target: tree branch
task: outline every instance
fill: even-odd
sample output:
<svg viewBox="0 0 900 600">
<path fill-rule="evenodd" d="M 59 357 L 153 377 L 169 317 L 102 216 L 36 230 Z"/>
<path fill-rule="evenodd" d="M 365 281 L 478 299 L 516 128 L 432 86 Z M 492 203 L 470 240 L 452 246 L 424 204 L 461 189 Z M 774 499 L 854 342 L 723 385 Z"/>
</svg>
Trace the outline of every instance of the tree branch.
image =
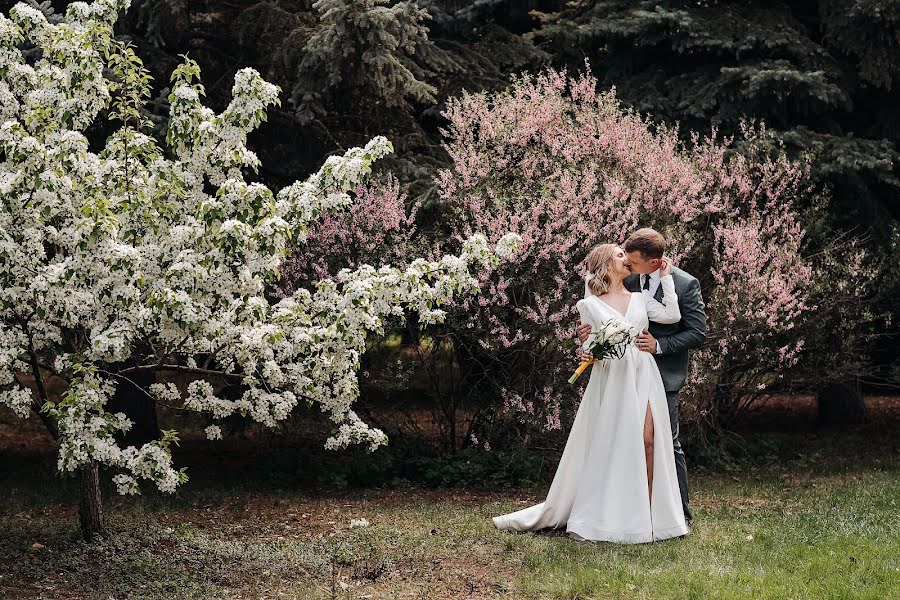
<svg viewBox="0 0 900 600">
<path fill-rule="evenodd" d="M 41 411 L 42 406 L 49 401 L 49 396 L 45 387 L 33 341 L 33 337 L 25 321 L 20 320 L 19 324 L 28 339 L 28 350 L 29 360 L 35 382 L 38 389 L 40 400 L 40 406 L 33 406 L 37 414 L 54 439 L 58 439 L 59 433 L 57 426 L 48 415 Z"/>
<path fill-rule="evenodd" d="M 245 375 L 228 373 L 221 371 L 167 364 L 154 364 L 128 368 L 118 372 L 119 375 L 133 373 L 148 371 L 168 371 L 190 373 L 216 377 L 229 378 L 237 381 L 241 381 L 247 377 Z"/>
</svg>

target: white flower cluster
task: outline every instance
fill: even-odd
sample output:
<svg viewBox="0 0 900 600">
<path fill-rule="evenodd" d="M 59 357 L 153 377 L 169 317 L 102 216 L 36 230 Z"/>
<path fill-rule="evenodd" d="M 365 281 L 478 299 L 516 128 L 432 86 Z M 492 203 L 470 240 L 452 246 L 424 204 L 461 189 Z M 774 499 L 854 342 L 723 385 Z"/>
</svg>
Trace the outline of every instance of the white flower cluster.
<svg viewBox="0 0 900 600">
<path fill-rule="evenodd" d="M 316 174 L 303 182 L 297 182 L 281 190 L 278 194 L 278 204 L 285 212 L 281 216 L 290 219 L 295 227 L 295 234 L 299 242 L 305 241 L 305 234 L 309 224 L 321 215 L 349 206 L 352 200 L 347 192 L 352 189 L 371 172 L 371 165 L 374 161 L 387 155 L 393 151 L 393 146 L 386 138 L 379 136 L 369 141 L 364 148 L 352 148 L 344 156 L 330 156 Z"/>
<path fill-rule="evenodd" d="M 152 482 L 162 491 L 171 493 L 184 478 L 183 474 L 173 468 L 170 454 L 163 443 L 152 442 L 139 447 L 120 448 L 112 436 L 117 431 L 127 431 L 134 425 L 123 413 L 111 414 L 104 411 L 103 406 L 116 387 L 109 381 L 99 378 L 91 368 L 73 379 L 63 400 L 48 411 L 56 420 L 59 433 L 59 446 L 58 467 L 61 472 L 73 472 L 92 461 L 125 471 L 114 478 L 120 493 L 138 493 L 137 480 L 144 479 Z"/>
<path fill-rule="evenodd" d="M 596 341 L 600 343 L 605 343 L 608 341 L 618 341 L 630 337 L 635 337 L 638 333 L 633 327 L 623 320 L 615 318 L 607 321 L 594 333 Z"/>
<path fill-rule="evenodd" d="M 23 3 L 16 4 L 10 11 L 11 21 L 0 16 L 0 70 L 8 81 L 22 122 L 35 129 L 59 126 L 81 129 L 89 125 L 110 100 L 109 84 L 103 76 L 105 63 L 99 37 L 112 26 L 118 14 L 130 5 L 130 0 L 96 0 L 89 5 L 79 2 L 69 5 L 64 23 L 51 25 L 40 11 Z M 42 56 L 34 66 L 28 65 L 14 49 L 14 41 L 21 36 L 33 40 L 41 46 Z"/>
<path fill-rule="evenodd" d="M 185 169 L 194 176 L 194 184 L 202 187 L 204 178 L 214 185 L 221 185 L 228 179 L 242 179 L 241 169 L 245 167 L 256 169 L 259 165 L 258 156 L 246 147 L 247 134 L 258 126 L 265 117 L 266 106 L 278 103 L 279 87 L 264 81 L 255 69 L 247 68 L 237 72 L 232 90 L 233 99 L 226 109 L 219 115 L 201 104 L 200 98 L 203 90 L 201 84 L 192 84 L 188 78 L 176 79 L 170 97 L 170 118 L 167 140 Z M 185 70 L 196 66 L 189 62 Z"/>
<path fill-rule="evenodd" d="M 495 250 L 497 256 L 502 259 L 507 259 L 513 256 L 516 252 L 521 242 L 521 237 L 516 234 L 511 233 L 507 233 L 498 240 Z"/>
<path fill-rule="evenodd" d="M 72 471 L 95 460 L 118 471 L 114 481 L 120 494 L 138 493 L 141 479 L 170 492 L 186 477 L 172 467 L 167 438 L 141 447 L 119 448 L 112 435 L 131 426 L 127 420 L 103 409 L 124 362 L 142 361 L 136 369 L 193 372 L 197 379 L 183 393 L 172 383 L 151 385 L 150 393 L 163 404 L 178 404 L 220 420 L 238 412 L 270 428 L 285 420 L 301 401 L 321 408 L 336 424 L 326 446 L 333 449 L 360 442 L 373 449 L 387 442 L 384 433 L 365 424 L 351 408 L 359 393 L 357 373 L 367 334 L 383 332 L 383 319 L 414 309 L 426 324 L 444 319 L 440 307 L 458 294 L 476 292 L 479 284 L 468 269 L 494 266 L 514 252 L 519 238 L 506 235 L 493 250 L 479 234 L 466 241 L 460 254 L 435 261 L 416 259 L 407 268 L 363 266 L 271 305 L 264 295 L 267 283 L 276 279 L 291 242 L 304 241 L 307 227 L 325 213 L 345 208 L 353 201 L 350 191 L 370 173 L 372 163 L 393 150 L 383 136 L 328 160 L 315 174 L 274 194 L 264 185 L 244 181 L 244 170 L 257 168 L 259 160 L 246 146 L 247 135 L 265 119 L 265 109 L 278 101 L 278 89 L 250 68 L 236 73 L 231 104 L 219 115 L 202 105 L 198 66 L 188 59 L 173 74 L 168 140 L 173 159 L 153 139 L 126 125 L 111 135 L 102 151 L 93 152 L 83 132 L 120 89 L 104 77 L 107 52 L 118 52 L 110 37 L 116 15 L 129 4 L 122 0 L 71 3 L 62 23 L 52 24 L 28 5 L 16 4 L 10 20 L 0 14 L 0 306 L 0 400 L 24 417 L 36 403 L 14 375 L 39 358 L 42 371 L 70 380 L 67 396 L 46 410 L 59 424 L 59 470 Z M 244 387 L 239 399 L 224 398 L 203 378 L 212 371 Z M 19 48 L 25 39 L 41 47 L 39 56 L 29 64 Z M 126 60 L 134 72 L 126 81 L 141 81 L 139 64 Z M 206 428 L 208 439 L 222 437 L 219 425 Z"/>
<path fill-rule="evenodd" d="M 613 318 L 600 324 L 596 330 L 592 331 L 588 339 L 582 346 L 598 360 L 607 359 L 619 359 L 623 357 L 627 349 L 634 341 L 640 331 L 621 319 Z M 577 305 L 581 311 L 585 301 L 580 300 Z"/>
<path fill-rule="evenodd" d="M 15 376 L 16 372 L 24 371 L 27 367 L 26 363 L 21 360 L 22 350 L 27 341 L 22 333 L 3 327 L 0 331 L 0 404 L 5 404 L 10 408 L 22 419 L 29 417 L 33 403 L 33 396 L 31 390 L 19 386 Z"/>
<path fill-rule="evenodd" d="M 28 389 L 17 387 L 13 387 L 4 390 L 0 390 L 0 402 L 6 405 L 10 408 L 21 418 L 25 419 L 29 417 L 31 411 L 33 399 L 32 392 Z"/>
</svg>

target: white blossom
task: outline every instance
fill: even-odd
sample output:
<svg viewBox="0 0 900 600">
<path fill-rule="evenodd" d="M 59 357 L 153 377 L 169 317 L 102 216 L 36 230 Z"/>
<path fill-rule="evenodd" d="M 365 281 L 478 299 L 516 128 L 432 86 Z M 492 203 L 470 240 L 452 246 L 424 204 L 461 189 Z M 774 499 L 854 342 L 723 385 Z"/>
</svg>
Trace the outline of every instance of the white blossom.
<svg viewBox="0 0 900 600">
<path fill-rule="evenodd" d="M 150 394 L 163 403 L 173 403 L 179 401 L 181 394 L 177 387 L 174 383 L 169 382 L 169 383 L 160 384 L 160 383 L 151 384 L 149 388 Z"/>
<path fill-rule="evenodd" d="M 114 427 L 119 430 L 126 432 L 130 430 L 133 426 L 133 422 L 123 413 L 120 412 L 113 415 L 116 420 Z"/>
<path fill-rule="evenodd" d="M 32 403 L 32 393 L 29 389 L 21 388 L 11 388 L 13 389 L 0 390 L 0 403 L 5 404 L 15 412 L 19 417 L 24 419 L 29 417 Z"/>
<path fill-rule="evenodd" d="M 265 287 L 276 279 L 290 243 L 303 243 L 307 228 L 323 215 L 350 206 L 354 188 L 371 173 L 372 163 L 392 152 L 392 144 L 383 136 L 327 160 L 316 173 L 275 193 L 260 183 L 247 183 L 243 174 L 259 167 L 259 159 L 247 146 L 247 135 L 263 122 L 267 108 L 278 103 L 278 89 L 250 68 L 236 73 L 230 103 L 220 114 L 203 105 L 195 64 L 187 60 L 173 76 L 165 151 L 149 136 L 125 125 L 108 137 L 99 153 L 89 145 L 85 132 L 116 99 L 104 50 L 119 51 L 110 38 L 113 21 L 130 3 L 124 0 L 70 3 L 62 23 L 48 23 L 41 12 L 21 3 L 0 20 L 0 188 L 0 282 L 0 401 L 24 418 L 38 405 L 15 375 L 30 368 L 23 359 L 32 353 L 47 361 L 42 367 L 70 382 L 63 400 L 49 402 L 47 412 L 59 429 L 58 470 L 69 473 L 95 461 L 112 470 L 119 494 L 134 494 L 145 481 L 163 492 L 173 492 L 186 476 L 174 468 L 168 447 L 173 435 L 141 446 L 120 446 L 114 435 L 133 426 L 126 416 L 105 411 L 116 385 L 138 372 L 172 374 L 195 379 L 183 390 L 171 382 L 150 385 L 149 394 L 160 403 L 198 412 L 218 420 L 237 414 L 272 428 L 284 422 L 299 404 L 318 408 L 334 422 L 335 432 L 324 442 L 328 449 L 363 443 L 370 451 L 388 442 L 383 432 L 366 424 L 352 409 L 360 393 L 357 374 L 368 334 L 383 334 L 385 319 L 416 310 L 423 323 L 439 322 L 446 316 L 439 306 L 479 288 L 470 270 L 495 265 L 514 251 L 518 236 L 504 236 L 494 249 L 481 234 L 465 241 L 461 254 L 436 261 L 417 259 L 402 267 L 362 266 L 270 305 Z M 237 400 L 211 384 L 223 380 L 244 389 Z M 20 48 L 36 44 L 42 52 L 27 59 Z M 208 439 L 221 438 L 219 425 L 206 427 Z"/>
<path fill-rule="evenodd" d="M 503 259 L 511 257 L 517 250 L 522 240 L 518 234 L 511 233 L 507 233 L 499 240 L 496 246 L 496 255 Z"/>
<path fill-rule="evenodd" d="M 128 495 L 139 494 L 140 490 L 136 479 L 128 475 L 123 474 L 119 474 L 113 477 L 113 481 L 116 485 L 117 491 L 120 495 Z"/>
</svg>

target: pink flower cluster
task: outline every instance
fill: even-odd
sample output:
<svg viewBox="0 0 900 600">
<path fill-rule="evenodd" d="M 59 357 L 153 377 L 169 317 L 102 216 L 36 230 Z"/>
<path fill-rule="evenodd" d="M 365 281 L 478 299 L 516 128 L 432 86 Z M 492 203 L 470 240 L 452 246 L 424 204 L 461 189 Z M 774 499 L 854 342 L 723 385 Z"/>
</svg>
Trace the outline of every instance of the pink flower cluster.
<svg viewBox="0 0 900 600">
<path fill-rule="evenodd" d="M 405 195 L 401 193 L 398 181 L 391 177 L 386 180 L 358 186 L 354 191 L 357 200 L 346 211 L 325 215 L 313 223 L 307 233 L 307 240 L 296 248 L 282 266 L 280 286 L 275 293 L 280 297 L 290 296 L 295 289 L 312 285 L 316 281 L 334 277 L 341 268 L 353 268 L 363 264 L 380 265 L 405 263 L 412 254 L 409 242 L 415 232 L 416 206 L 408 215 L 405 206 Z"/>
</svg>

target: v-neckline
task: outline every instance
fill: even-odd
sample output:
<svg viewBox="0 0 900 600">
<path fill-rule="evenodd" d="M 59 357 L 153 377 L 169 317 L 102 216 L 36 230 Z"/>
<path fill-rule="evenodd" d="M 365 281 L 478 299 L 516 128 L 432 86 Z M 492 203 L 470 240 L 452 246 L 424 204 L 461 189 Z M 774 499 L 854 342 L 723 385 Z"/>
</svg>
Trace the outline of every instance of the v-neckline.
<svg viewBox="0 0 900 600">
<path fill-rule="evenodd" d="M 619 315 L 622 319 L 627 320 L 627 314 L 630 308 L 635 292 L 631 292 L 627 306 L 624 314 L 620 312 L 610 304 L 604 301 L 598 296 L 594 296 L 597 300 L 601 302 L 609 308 L 615 313 Z"/>
</svg>

